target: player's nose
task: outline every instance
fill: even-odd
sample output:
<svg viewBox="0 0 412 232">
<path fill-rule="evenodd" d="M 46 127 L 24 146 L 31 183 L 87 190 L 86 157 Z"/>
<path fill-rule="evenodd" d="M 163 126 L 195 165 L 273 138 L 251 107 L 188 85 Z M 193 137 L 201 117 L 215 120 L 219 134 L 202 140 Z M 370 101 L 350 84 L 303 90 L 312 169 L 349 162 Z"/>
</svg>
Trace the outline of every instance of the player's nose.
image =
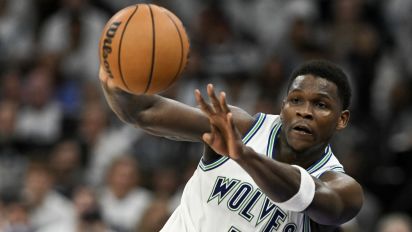
<svg viewBox="0 0 412 232">
<path fill-rule="evenodd" d="M 304 104 L 303 104 L 299 107 L 297 108 L 296 112 L 297 116 L 307 119 L 311 120 L 312 118 L 313 120 L 313 115 L 312 110 L 310 104 L 306 103 Z"/>
</svg>

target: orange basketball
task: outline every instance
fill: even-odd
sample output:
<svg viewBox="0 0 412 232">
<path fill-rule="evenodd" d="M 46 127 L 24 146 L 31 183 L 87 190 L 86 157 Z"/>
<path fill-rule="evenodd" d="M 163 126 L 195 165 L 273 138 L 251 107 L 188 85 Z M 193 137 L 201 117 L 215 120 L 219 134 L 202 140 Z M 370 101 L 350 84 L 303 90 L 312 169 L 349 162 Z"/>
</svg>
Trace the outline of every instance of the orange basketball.
<svg viewBox="0 0 412 232">
<path fill-rule="evenodd" d="M 109 20 L 104 29 L 101 37 L 99 46 L 100 62 L 105 74 L 114 81 L 115 85 L 124 90 L 133 93 L 140 94 L 145 93 L 150 94 L 159 93 L 165 90 L 173 84 L 180 76 L 186 64 L 189 51 L 189 41 L 185 30 L 180 20 L 172 13 L 164 8 L 151 4 L 137 4 L 123 9 L 118 12 Z"/>
</svg>

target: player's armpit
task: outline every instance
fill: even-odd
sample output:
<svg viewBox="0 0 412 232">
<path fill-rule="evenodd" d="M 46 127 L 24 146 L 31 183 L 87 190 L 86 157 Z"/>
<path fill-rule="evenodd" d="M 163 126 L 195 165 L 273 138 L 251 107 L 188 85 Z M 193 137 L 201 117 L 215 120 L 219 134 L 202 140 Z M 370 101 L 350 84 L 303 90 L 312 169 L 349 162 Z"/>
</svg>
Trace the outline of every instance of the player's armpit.
<svg viewBox="0 0 412 232">
<path fill-rule="evenodd" d="M 355 217 L 362 207 L 363 199 L 363 190 L 359 183 L 351 177 L 344 173 L 330 171 L 324 173 L 319 179 L 315 179 L 316 187 L 315 195 L 313 201 L 306 211 L 311 220 L 324 225 L 339 225 L 344 223 Z"/>
<path fill-rule="evenodd" d="M 244 110 L 240 108 L 233 106 L 229 105 L 230 111 L 231 111 L 233 115 L 233 119 L 235 124 L 242 136 L 242 137 L 246 135 L 246 134 L 252 127 L 255 122 L 258 118 L 258 115 L 252 116 Z"/>
</svg>

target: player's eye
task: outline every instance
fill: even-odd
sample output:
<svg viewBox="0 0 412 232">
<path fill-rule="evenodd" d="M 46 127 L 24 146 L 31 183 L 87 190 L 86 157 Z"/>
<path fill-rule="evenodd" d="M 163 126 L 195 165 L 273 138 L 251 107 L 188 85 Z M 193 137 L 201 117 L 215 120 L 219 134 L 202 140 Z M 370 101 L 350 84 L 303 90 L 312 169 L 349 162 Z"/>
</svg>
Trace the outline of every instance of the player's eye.
<svg viewBox="0 0 412 232">
<path fill-rule="evenodd" d="M 299 104 L 301 101 L 301 99 L 297 97 L 292 97 L 290 100 L 291 103 L 294 104 Z"/>
<path fill-rule="evenodd" d="M 327 108 L 327 104 L 323 102 L 316 102 L 315 105 L 316 107 L 322 109 L 326 109 Z"/>
</svg>

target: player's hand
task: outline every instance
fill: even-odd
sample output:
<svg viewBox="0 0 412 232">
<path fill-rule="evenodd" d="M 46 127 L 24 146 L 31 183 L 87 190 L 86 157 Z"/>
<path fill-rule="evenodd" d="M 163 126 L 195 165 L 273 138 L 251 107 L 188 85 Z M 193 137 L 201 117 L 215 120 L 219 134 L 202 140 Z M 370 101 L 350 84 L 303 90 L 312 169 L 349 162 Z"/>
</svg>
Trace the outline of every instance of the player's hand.
<svg viewBox="0 0 412 232">
<path fill-rule="evenodd" d="M 113 80 L 110 78 L 109 77 L 104 70 L 104 68 L 102 67 L 100 67 L 99 72 L 99 79 L 104 86 L 110 89 L 113 89 L 117 87 L 114 84 Z"/>
<path fill-rule="evenodd" d="M 228 156 L 235 160 L 239 159 L 243 154 L 243 144 L 240 133 L 234 124 L 232 114 L 226 102 L 226 96 L 224 92 L 220 92 L 219 100 L 216 95 L 212 84 L 207 84 L 207 91 L 211 104 L 207 103 L 201 95 L 199 90 L 195 90 L 195 98 L 203 113 L 209 118 L 211 129 L 210 133 L 203 133 L 202 139 L 216 152 L 221 155 Z"/>
<path fill-rule="evenodd" d="M 117 86 L 116 85 L 112 79 L 107 75 L 103 68 L 104 67 L 100 67 L 99 72 L 99 79 L 103 88 L 105 93 L 110 95 L 110 96 L 115 94 L 116 95 L 120 95 L 118 94 L 125 95 L 131 95 L 125 91 Z"/>
<path fill-rule="evenodd" d="M 115 85 L 113 80 L 106 74 L 103 67 L 100 67 L 99 72 L 99 79 L 102 85 L 102 86 L 106 93 L 111 93 L 115 91 L 120 91 L 120 89 Z"/>
</svg>

